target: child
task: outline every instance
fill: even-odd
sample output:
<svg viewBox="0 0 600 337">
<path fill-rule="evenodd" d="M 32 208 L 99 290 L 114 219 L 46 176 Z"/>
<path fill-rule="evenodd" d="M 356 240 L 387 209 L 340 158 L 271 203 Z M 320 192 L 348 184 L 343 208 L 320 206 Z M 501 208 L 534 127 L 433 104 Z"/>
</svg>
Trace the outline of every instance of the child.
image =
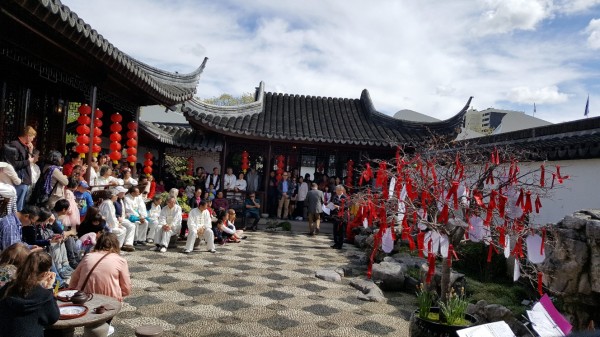
<svg viewBox="0 0 600 337">
<path fill-rule="evenodd" d="M 209 187 L 208 191 L 209 195 L 209 200 L 212 201 L 216 198 L 216 190 L 214 186 L 215 185 L 211 183 L 210 185 L 209 183 Z"/>
</svg>

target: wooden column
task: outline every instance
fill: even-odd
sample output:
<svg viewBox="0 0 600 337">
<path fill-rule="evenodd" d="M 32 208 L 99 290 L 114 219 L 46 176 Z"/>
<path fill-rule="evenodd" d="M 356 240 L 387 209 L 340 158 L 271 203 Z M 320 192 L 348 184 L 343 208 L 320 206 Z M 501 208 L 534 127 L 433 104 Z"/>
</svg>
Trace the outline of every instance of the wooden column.
<svg viewBox="0 0 600 337">
<path fill-rule="evenodd" d="M 223 190 L 224 186 L 224 177 L 226 169 L 226 159 L 228 155 L 228 148 L 227 143 L 228 137 L 224 135 L 223 144 L 223 150 L 221 153 L 221 157 L 220 182 L 220 190 Z"/>
<path fill-rule="evenodd" d="M 90 140 L 88 145 L 89 147 L 89 151 L 87 155 L 86 162 L 88 166 L 88 169 L 85 174 L 85 178 L 90 184 L 90 176 L 91 164 L 93 152 L 93 142 L 95 113 L 97 105 L 97 86 L 92 86 L 90 94 L 90 102 L 91 112 L 90 116 L 91 120 L 90 127 Z"/>
</svg>

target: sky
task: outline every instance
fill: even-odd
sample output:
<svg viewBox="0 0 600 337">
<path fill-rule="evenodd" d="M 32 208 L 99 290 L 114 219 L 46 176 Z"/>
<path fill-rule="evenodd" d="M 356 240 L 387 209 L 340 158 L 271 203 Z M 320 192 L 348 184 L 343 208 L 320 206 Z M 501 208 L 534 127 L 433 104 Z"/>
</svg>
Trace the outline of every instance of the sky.
<svg viewBox="0 0 600 337">
<path fill-rule="evenodd" d="M 536 105 L 536 117 L 555 123 L 584 118 L 584 111 L 588 94 L 590 101 L 590 117 L 600 115 L 600 49 L 600 0 L 383 0 L 371 1 L 349 0 L 218 0 L 62 0 L 66 5 L 118 48 L 136 59 L 164 70 L 188 73 L 197 68 L 205 56 L 209 58 L 197 89 L 197 97 L 207 98 L 226 93 L 237 95 L 254 91 L 260 81 L 264 81 L 266 91 L 305 95 L 351 98 L 359 98 L 363 89 L 367 89 L 377 110 L 390 115 L 401 109 L 410 109 L 440 119 L 449 118 L 461 110 L 470 96 L 474 97 L 472 107 L 479 110 L 490 108 L 517 110 L 531 115 Z"/>
</svg>

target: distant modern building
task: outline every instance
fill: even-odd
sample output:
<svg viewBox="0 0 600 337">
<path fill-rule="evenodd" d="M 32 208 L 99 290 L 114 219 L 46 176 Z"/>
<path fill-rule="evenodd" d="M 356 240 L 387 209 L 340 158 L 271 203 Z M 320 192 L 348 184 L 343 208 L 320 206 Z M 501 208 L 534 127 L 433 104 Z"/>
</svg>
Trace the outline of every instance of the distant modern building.
<svg viewBox="0 0 600 337">
<path fill-rule="evenodd" d="M 546 121 L 517 111 L 489 108 L 481 111 L 474 109 L 470 109 L 467 111 L 465 123 L 465 128 L 483 134 L 497 134 L 544 126 L 551 125 L 552 123 Z"/>
</svg>

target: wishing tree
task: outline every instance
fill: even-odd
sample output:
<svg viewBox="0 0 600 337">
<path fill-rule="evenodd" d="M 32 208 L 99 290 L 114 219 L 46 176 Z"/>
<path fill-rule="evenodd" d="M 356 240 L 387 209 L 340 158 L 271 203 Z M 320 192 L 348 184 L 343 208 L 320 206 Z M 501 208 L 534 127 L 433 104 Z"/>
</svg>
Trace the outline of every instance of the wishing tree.
<svg viewBox="0 0 600 337">
<path fill-rule="evenodd" d="M 379 226 L 379 231 L 375 235 L 368 271 L 369 278 L 375 255 L 380 249 L 386 253 L 392 252 L 397 235 L 422 257 L 426 257 L 428 262 L 427 284 L 435 272 L 436 262 L 440 257 L 445 260 L 442 264 L 441 301 L 448 299 L 452 261 L 458 258 L 453 248 L 465 240 L 485 243 L 488 247 L 488 263 L 494 254 L 503 254 L 515 257 L 515 281 L 523 274 L 530 277 L 533 283 L 537 282 L 538 291 L 542 294 L 542 273 L 537 271 L 534 264 L 543 262 L 546 237 L 546 224 L 535 223 L 536 216 L 542 207 L 541 199 L 550 196 L 552 189 L 569 177 L 563 176 L 559 166 L 548 167 L 543 163 L 534 164 L 530 154 L 505 148 L 484 148 L 468 145 L 452 148 L 452 144 L 435 141 L 419 150 L 398 147 L 395 158 L 388 160 L 371 160 L 360 173 L 358 186 L 350 187 L 351 193 L 349 205 L 355 205 L 353 215 L 346 206 L 345 214 L 348 218 L 348 233 L 358 226 Z M 373 170 L 371 163 L 379 168 Z"/>
</svg>

